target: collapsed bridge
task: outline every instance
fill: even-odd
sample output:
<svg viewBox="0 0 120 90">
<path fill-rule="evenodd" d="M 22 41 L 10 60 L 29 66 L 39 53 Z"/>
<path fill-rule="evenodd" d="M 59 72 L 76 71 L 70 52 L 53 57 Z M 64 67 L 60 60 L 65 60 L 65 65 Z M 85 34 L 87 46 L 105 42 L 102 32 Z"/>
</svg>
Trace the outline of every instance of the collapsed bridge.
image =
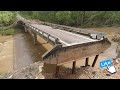
<svg viewBox="0 0 120 90">
<path fill-rule="evenodd" d="M 71 27 L 67 26 L 54 24 L 45 22 L 41 22 L 40 24 L 35 24 L 30 22 L 23 18 L 21 18 L 18 20 L 18 24 L 24 27 L 25 31 L 25 32 L 29 32 L 32 35 L 34 42 L 35 45 L 37 40 L 37 35 L 38 35 L 47 41 L 47 42 L 52 44 L 53 46 L 53 48 L 49 50 L 45 53 L 42 56 L 44 64 L 45 63 L 51 64 L 55 64 L 57 65 L 56 70 L 56 75 L 57 75 L 59 70 L 59 66 L 69 62 L 73 62 L 72 74 L 73 72 L 74 74 L 75 68 L 76 61 L 81 59 L 85 58 L 86 60 L 85 66 L 88 66 L 88 61 L 91 56 L 95 55 L 95 58 L 93 62 L 92 67 L 94 67 L 99 55 L 109 48 L 111 44 L 109 40 L 106 38 L 104 33 L 100 32 L 98 32 L 91 30 L 76 28 Z"/>
</svg>

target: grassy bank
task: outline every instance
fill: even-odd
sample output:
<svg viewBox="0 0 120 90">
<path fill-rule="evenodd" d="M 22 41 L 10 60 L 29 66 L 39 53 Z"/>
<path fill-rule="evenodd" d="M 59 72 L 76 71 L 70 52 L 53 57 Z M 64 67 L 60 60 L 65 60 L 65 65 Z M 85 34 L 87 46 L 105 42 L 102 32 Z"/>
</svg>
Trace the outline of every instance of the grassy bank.
<svg viewBox="0 0 120 90">
<path fill-rule="evenodd" d="M 14 35 L 18 33 L 22 32 L 22 29 L 16 26 L 5 30 L 0 30 L 0 35 Z"/>
</svg>

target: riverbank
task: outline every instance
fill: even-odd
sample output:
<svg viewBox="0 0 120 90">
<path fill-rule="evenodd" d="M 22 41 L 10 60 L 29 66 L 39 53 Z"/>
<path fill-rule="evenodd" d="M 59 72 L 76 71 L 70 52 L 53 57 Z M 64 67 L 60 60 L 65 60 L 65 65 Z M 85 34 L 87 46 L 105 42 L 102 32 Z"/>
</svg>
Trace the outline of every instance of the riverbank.
<svg viewBox="0 0 120 90">
<path fill-rule="evenodd" d="M 13 51 L 13 38 L 10 34 L 10 36 L 0 36 L 0 74 L 3 74 L 13 71 L 13 61 L 14 63 L 13 58 L 14 58 Z"/>
</svg>

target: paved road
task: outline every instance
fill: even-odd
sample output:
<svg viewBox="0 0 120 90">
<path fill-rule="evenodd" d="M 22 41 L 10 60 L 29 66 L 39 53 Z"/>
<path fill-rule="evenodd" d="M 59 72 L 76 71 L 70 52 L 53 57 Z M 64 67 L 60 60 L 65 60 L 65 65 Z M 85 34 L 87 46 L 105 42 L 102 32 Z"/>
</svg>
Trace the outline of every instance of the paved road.
<svg viewBox="0 0 120 90">
<path fill-rule="evenodd" d="M 70 46 L 71 45 L 84 43 L 97 41 L 99 40 L 95 40 L 83 35 L 71 33 L 71 32 L 66 31 L 58 29 L 53 29 L 52 27 L 44 25 L 32 24 L 31 25 L 39 29 L 52 35 L 60 39 L 60 42 L 65 45 Z"/>
</svg>

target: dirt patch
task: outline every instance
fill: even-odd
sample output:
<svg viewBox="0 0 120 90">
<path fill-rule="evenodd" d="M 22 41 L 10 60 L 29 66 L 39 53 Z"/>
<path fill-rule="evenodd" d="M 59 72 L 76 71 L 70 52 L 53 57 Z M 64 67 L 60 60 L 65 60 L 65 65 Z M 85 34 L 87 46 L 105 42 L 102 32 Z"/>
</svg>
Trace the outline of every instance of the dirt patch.
<svg viewBox="0 0 120 90">
<path fill-rule="evenodd" d="M 120 33 L 115 34 L 112 38 L 112 41 L 120 43 Z"/>
<path fill-rule="evenodd" d="M 1 36 L 0 34 L 0 43 L 3 43 L 7 41 L 12 38 L 12 34 L 11 36 Z"/>
<path fill-rule="evenodd" d="M 118 33 L 120 33 L 120 27 L 101 27 L 97 28 L 90 28 L 96 31 L 103 32 L 104 32 L 108 35 L 106 36 L 114 35 Z"/>
</svg>

